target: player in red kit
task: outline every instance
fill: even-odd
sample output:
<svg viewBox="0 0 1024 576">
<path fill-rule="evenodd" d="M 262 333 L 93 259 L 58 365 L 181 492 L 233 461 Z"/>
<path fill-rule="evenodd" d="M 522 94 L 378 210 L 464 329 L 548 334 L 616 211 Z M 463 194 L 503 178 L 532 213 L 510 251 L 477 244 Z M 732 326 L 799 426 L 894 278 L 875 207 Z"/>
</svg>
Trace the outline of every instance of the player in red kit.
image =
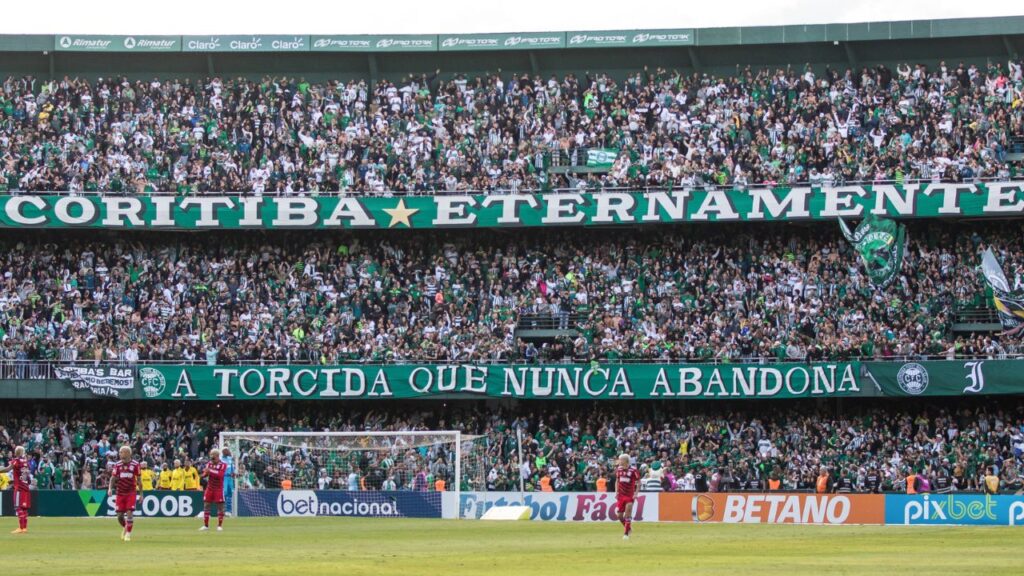
<svg viewBox="0 0 1024 576">
<path fill-rule="evenodd" d="M 137 500 L 142 492 L 141 468 L 140 463 L 132 459 L 132 452 L 130 446 L 122 446 L 119 450 L 120 460 L 113 465 L 108 490 L 108 495 L 116 495 L 116 510 L 118 521 L 123 528 L 121 539 L 126 542 L 130 541 L 133 528 L 133 515 Z"/>
<path fill-rule="evenodd" d="M 224 482 L 228 467 L 220 458 L 220 450 L 212 449 L 209 454 L 210 458 L 201 475 L 206 481 L 206 486 L 204 494 L 204 525 L 198 530 L 206 532 L 209 528 L 210 511 L 213 504 L 217 504 L 218 531 L 222 531 L 223 520 L 225 513 Z"/>
<path fill-rule="evenodd" d="M 31 474 L 28 461 L 25 455 L 25 449 L 21 446 L 17 446 L 14 451 L 14 457 L 6 467 L 0 468 L 0 473 L 7 473 L 13 471 L 13 489 L 14 505 L 18 519 L 19 527 L 10 533 L 14 534 L 22 534 L 27 533 L 28 512 L 31 504 L 30 479 Z"/>
<path fill-rule="evenodd" d="M 624 540 L 628 540 L 632 530 L 631 525 L 632 519 L 634 498 L 640 482 L 640 473 L 636 468 L 630 465 L 630 457 L 626 454 L 619 455 L 618 466 L 615 471 L 616 491 L 617 498 L 616 505 L 620 523 L 624 526 Z"/>
</svg>

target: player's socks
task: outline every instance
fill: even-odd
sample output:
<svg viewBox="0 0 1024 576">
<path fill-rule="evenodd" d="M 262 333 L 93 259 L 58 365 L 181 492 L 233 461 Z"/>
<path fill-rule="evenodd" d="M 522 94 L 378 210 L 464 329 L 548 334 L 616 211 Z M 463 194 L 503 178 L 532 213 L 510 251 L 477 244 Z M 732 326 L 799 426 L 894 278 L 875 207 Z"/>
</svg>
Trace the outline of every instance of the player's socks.
<svg viewBox="0 0 1024 576">
<path fill-rule="evenodd" d="M 625 534 L 630 536 L 631 532 L 631 521 L 627 519 L 624 523 L 625 530 Z"/>
<path fill-rule="evenodd" d="M 217 518 L 218 522 L 218 528 L 220 528 L 223 524 L 224 517 L 224 513 L 222 512 L 218 512 Z"/>
<path fill-rule="evenodd" d="M 209 524 L 210 515 L 209 511 L 204 511 L 204 526 L 208 528 Z"/>
<path fill-rule="evenodd" d="M 126 535 L 130 535 L 132 533 L 133 525 L 133 520 L 126 520 L 125 525 L 125 527 Z"/>
</svg>

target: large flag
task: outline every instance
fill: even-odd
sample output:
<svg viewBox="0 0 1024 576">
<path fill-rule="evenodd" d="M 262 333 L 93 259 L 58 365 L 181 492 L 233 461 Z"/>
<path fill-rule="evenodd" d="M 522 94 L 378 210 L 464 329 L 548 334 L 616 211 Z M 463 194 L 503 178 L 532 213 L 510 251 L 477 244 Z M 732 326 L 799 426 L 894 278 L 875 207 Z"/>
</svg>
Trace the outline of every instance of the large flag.
<svg viewBox="0 0 1024 576">
<path fill-rule="evenodd" d="M 993 292 L 993 301 L 1003 328 L 1007 334 L 1015 334 L 1024 329 L 1024 291 L 1012 291 L 1010 285 L 1005 276 L 1002 268 L 990 248 L 983 253 L 981 270 Z"/>
<path fill-rule="evenodd" d="M 840 217 L 839 222 L 844 237 L 852 244 L 859 254 L 871 283 L 877 287 L 887 287 L 901 272 L 906 243 L 906 235 L 905 226 L 887 218 L 879 218 L 869 213 L 851 233 L 846 223 Z"/>
<path fill-rule="evenodd" d="M 611 168 L 618 156 L 619 151 L 615 149 L 592 148 L 587 150 L 586 164 L 588 167 L 605 168 Z"/>
</svg>

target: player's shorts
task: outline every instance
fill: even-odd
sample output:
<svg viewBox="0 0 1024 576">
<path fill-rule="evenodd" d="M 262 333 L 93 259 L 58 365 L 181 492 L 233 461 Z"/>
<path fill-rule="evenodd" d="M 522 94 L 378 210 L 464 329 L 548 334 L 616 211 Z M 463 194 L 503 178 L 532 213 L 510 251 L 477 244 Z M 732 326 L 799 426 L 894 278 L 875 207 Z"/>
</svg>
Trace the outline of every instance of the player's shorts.
<svg viewBox="0 0 1024 576">
<path fill-rule="evenodd" d="M 623 510 L 626 504 L 630 504 L 634 502 L 634 497 L 617 496 L 616 501 L 616 511 Z"/>
<path fill-rule="evenodd" d="M 204 503 L 219 504 L 223 504 L 225 501 L 224 497 L 223 492 L 217 493 L 206 491 L 203 499 Z"/>
<path fill-rule="evenodd" d="M 131 493 L 127 494 L 116 494 L 116 512 L 121 513 L 130 511 L 134 511 L 136 503 L 137 493 Z"/>
<path fill-rule="evenodd" d="M 15 508 L 31 508 L 31 492 L 27 490 L 15 490 L 13 493 L 13 504 Z"/>
</svg>

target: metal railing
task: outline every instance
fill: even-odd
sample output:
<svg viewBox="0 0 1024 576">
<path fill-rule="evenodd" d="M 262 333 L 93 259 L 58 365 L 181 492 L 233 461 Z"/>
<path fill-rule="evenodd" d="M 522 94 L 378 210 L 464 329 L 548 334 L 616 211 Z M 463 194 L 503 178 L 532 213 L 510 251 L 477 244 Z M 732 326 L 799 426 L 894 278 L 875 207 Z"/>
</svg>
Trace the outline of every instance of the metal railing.
<svg viewBox="0 0 1024 576">
<path fill-rule="evenodd" d="M 718 365 L 739 364 L 799 364 L 809 362 L 803 358 L 750 357 L 728 358 L 621 358 L 611 359 L 589 356 L 584 357 L 569 355 L 556 358 L 537 358 L 529 361 L 524 358 L 432 360 L 394 360 L 382 362 L 377 360 L 340 360 L 329 365 L 385 366 L 426 364 L 449 365 L 483 365 L 500 366 L 514 364 L 531 364 L 544 365 L 597 362 L 602 365 L 669 365 L 692 364 Z M 137 363 L 129 363 L 122 361 L 69 361 L 47 360 L 0 360 L 0 380 L 58 380 L 58 368 L 77 367 L 115 367 L 131 369 L 133 374 L 143 365 L 172 366 L 282 366 L 286 365 L 309 366 L 324 365 L 304 358 L 269 358 L 258 360 L 223 360 L 215 364 L 208 363 L 205 359 L 185 360 L 141 360 Z M 999 360 L 1024 360 L 1024 346 L 1010 346 L 1004 353 L 992 354 L 956 354 L 951 357 L 945 354 L 885 356 L 851 358 L 846 360 L 867 361 L 899 362 L 929 360 L 936 361 Z M 845 360 L 825 358 L 814 362 L 832 362 Z"/>
<path fill-rule="evenodd" d="M 1003 178 L 993 177 L 976 177 L 967 182 L 944 178 L 909 178 L 901 180 L 851 180 L 835 179 L 831 182 L 813 184 L 807 179 L 793 181 L 749 183 L 744 184 L 728 183 L 720 185 L 712 182 L 683 186 L 620 186 L 554 187 L 529 187 L 521 186 L 516 189 L 516 194 L 536 194 L 614 192 L 642 193 L 692 190 L 745 190 L 777 187 L 810 186 L 816 188 L 832 186 L 864 186 L 957 183 L 970 184 L 1007 181 Z M 380 192 L 358 191 L 298 191 L 287 194 L 270 191 L 262 192 L 259 197 L 356 197 L 360 198 L 462 195 L 509 195 L 514 193 L 508 188 L 490 189 L 456 190 L 435 189 L 423 191 L 409 191 L 389 190 Z M 256 196 L 249 190 L 231 191 L 223 190 L 182 194 L 173 190 L 161 190 L 148 192 L 78 191 L 57 190 L 51 191 L 0 190 L 0 196 L 21 196 L 28 195 L 126 197 L 171 196 L 199 197 L 206 196 Z"/>
<path fill-rule="evenodd" d="M 516 328 L 517 331 L 526 330 L 575 330 L 587 322 L 587 315 L 573 314 L 566 311 L 555 314 L 547 313 L 528 314 L 530 313 L 520 314 Z"/>
</svg>

